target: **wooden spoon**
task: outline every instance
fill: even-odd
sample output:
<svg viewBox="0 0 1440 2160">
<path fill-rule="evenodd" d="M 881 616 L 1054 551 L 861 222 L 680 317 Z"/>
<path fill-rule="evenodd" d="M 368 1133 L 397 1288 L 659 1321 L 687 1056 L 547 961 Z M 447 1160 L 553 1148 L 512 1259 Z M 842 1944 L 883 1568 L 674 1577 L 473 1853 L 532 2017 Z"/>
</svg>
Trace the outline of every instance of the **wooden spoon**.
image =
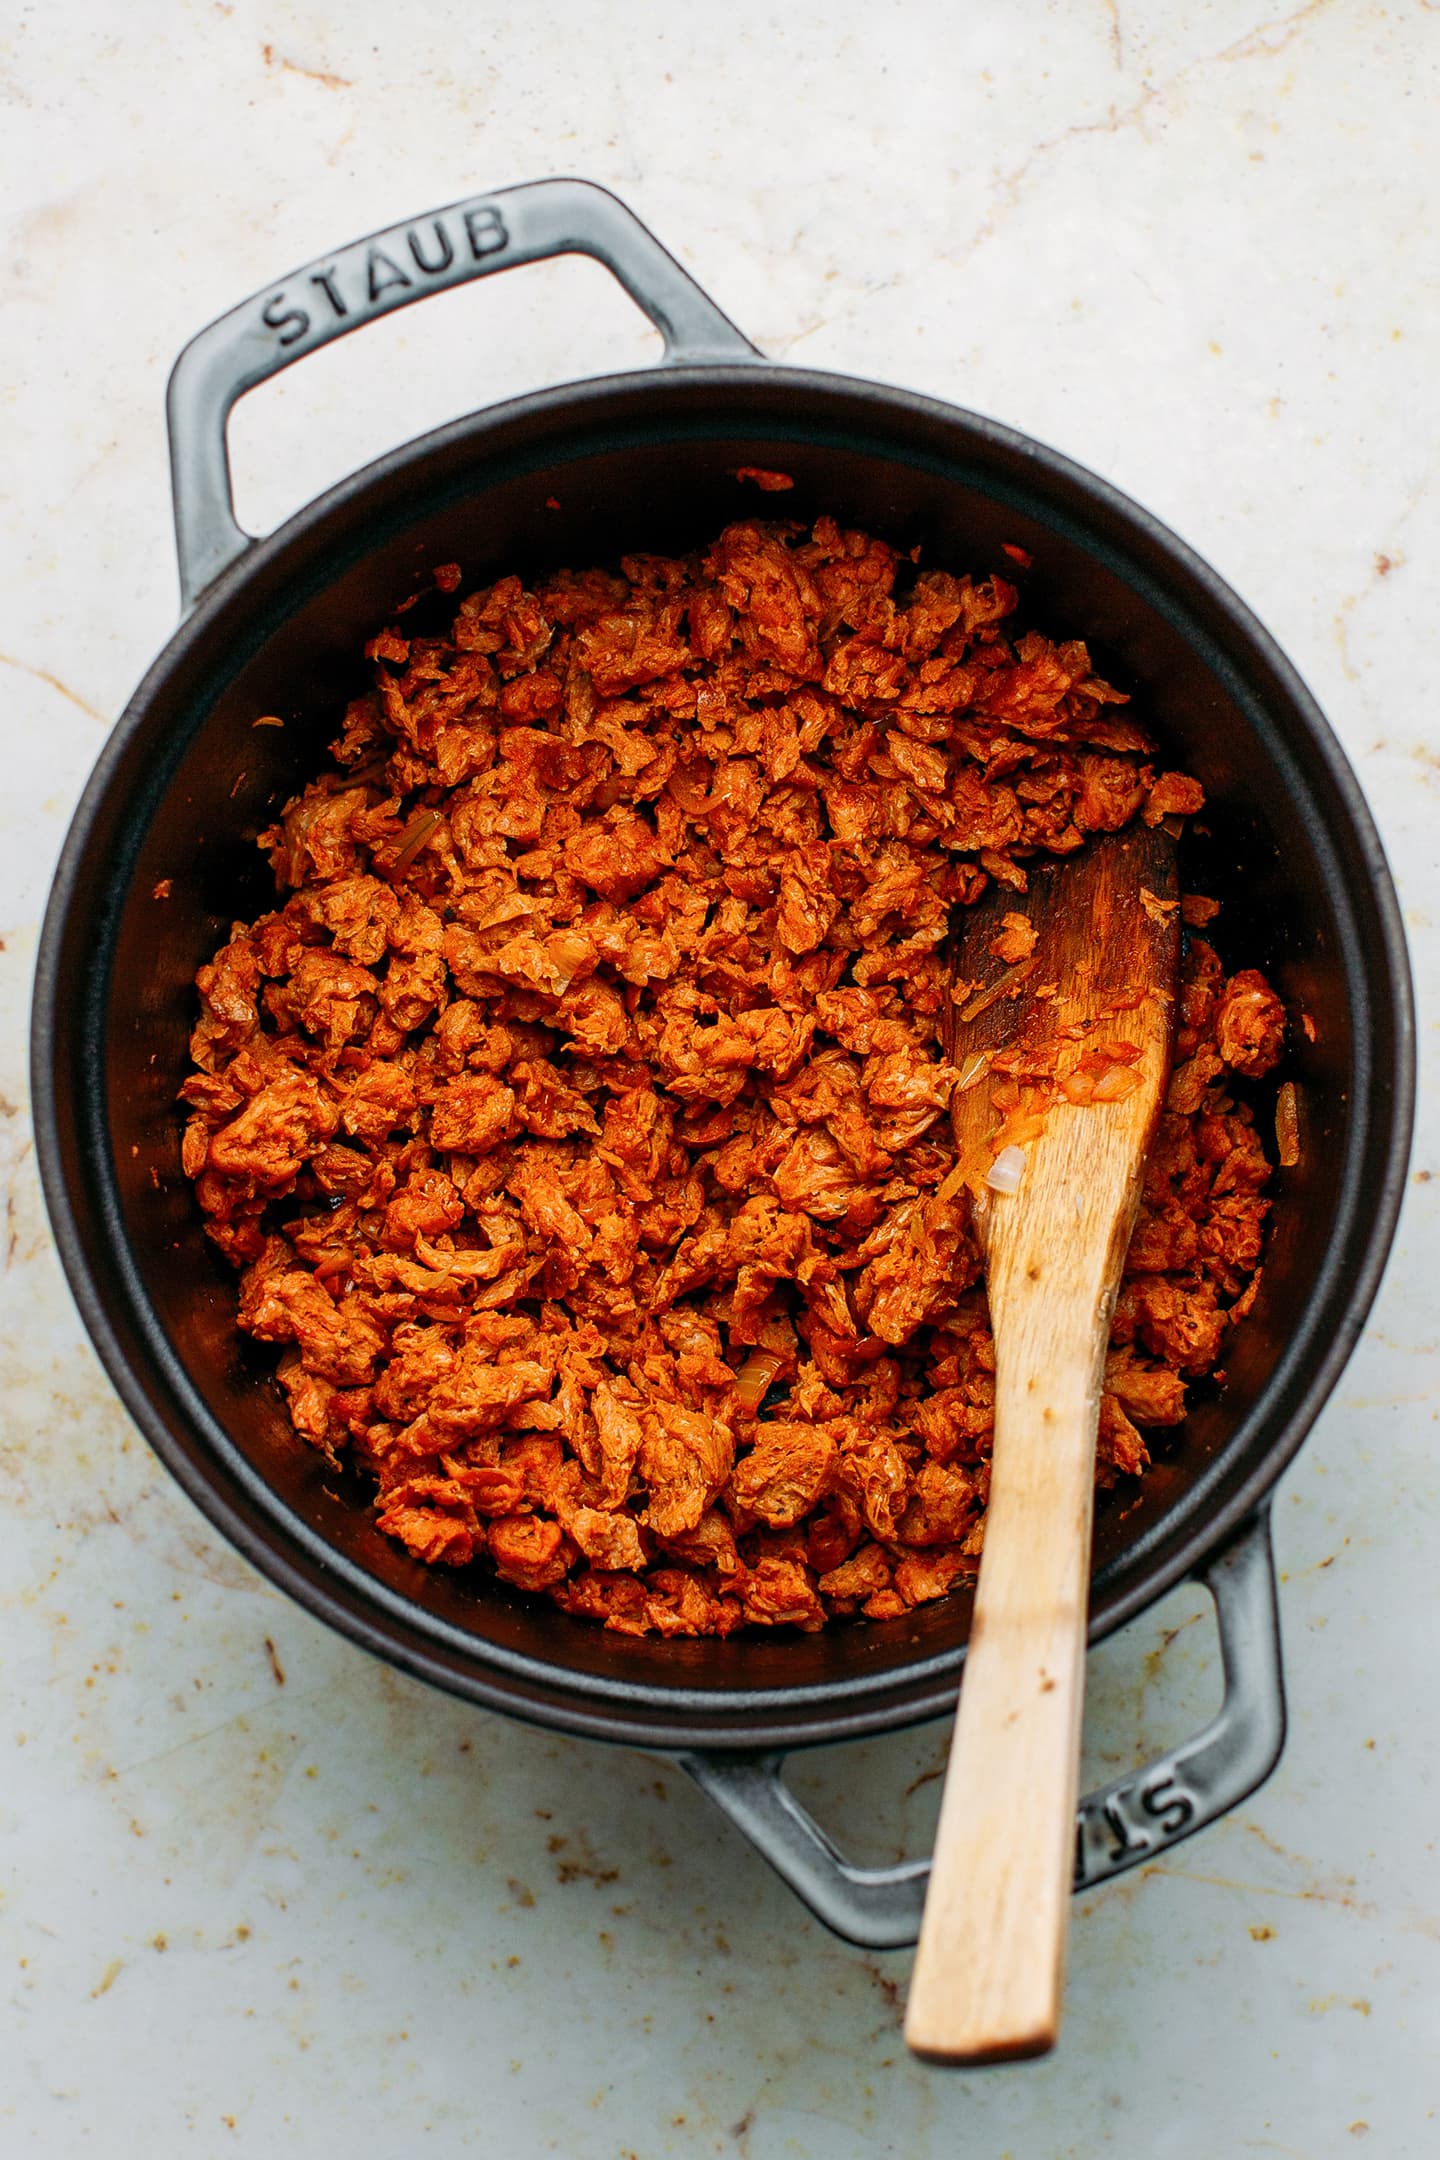
<svg viewBox="0 0 1440 2160">
<path fill-rule="evenodd" d="M 996 1420 L 986 1535 L 961 1693 L 905 2027 L 909 2048 L 931 2060 L 972 2065 L 1045 2053 L 1056 2041 L 1072 1876 L 1097 1424 L 1112 1310 L 1167 1078 L 1179 944 L 1174 847 L 1165 831 L 1141 827 L 1092 839 L 1081 854 L 1030 871 L 1029 893 L 992 892 L 966 914 L 953 950 L 947 1051 L 961 1072 L 952 1107 L 960 1176 L 975 1190 L 996 1356 Z M 1058 1050 L 1065 1094 L 1040 1081 L 1017 1113 L 993 1098 L 1006 1079 L 993 1063 L 1052 1066 Z M 1003 915 L 1024 916 L 1037 935 L 1032 954 L 1007 962 L 1029 936 Z M 993 1190 L 986 1173 L 1002 1185 L 1020 1167 L 1016 1190 Z"/>
</svg>

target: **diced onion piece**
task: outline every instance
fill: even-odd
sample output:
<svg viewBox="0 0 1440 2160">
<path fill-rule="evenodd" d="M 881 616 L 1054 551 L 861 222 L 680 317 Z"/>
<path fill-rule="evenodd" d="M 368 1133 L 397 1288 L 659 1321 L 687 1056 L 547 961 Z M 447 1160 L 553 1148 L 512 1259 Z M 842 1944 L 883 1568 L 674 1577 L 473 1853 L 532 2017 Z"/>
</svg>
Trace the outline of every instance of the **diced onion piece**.
<svg viewBox="0 0 1440 2160">
<path fill-rule="evenodd" d="M 975 1052 L 967 1059 L 959 1074 L 956 1086 L 958 1092 L 966 1092 L 980 1082 L 988 1066 L 989 1052 Z"/>
<path fill-rule="evenodd" d="M 405 829 L 397 855 L 395 867 L 397 871 L 407 866 L 443 820 L 443 813 L 438 810 L 427 810 L 416 813 Z"/>
<path fill-rule="evenodd" d="M 1275 1125 L 1279 1161 L 1282 1167 L 1293 1167 L 1299 1162 L 1300 1144 L 1297 1095 L 1294 1083 L 1286 1081 L 1280 1088 L 1276 1102 Z"/>
<path fill-rule="evenodd" d="M 574 973 L 595 958 L 594 948 L 586 937 L 574 932 L 558 932 L 547 940 L 547 950 L 556 963 Z"/>
<path fill-rule="evenodd" d="M 545 942 L 545 949 L 554 969 L 553 987 L 557 995 L 563 993 L 581 971 L 594 965 L 595 951 L 588 939 L 574 932 L 562 931 L 551 935 Z"/>
<path fill-rule="evenodd" d="M 936 1201 L 942 1204 L 947 1203 L 970 1182 L 966 1162 L 962 1160 L 956 1162 L 937 1189 L 935 1196 Z"/>
<path fill-rule="evenodd" d="M 490 930 L 534 914 L 541 912 L 541 904 L 516 892 L 472 914 L 462 903 L 462 912 L 469 926 L 478 933 Z"/>
<path fill-rule="evenodd" d="M 1035 970 L 1038 963 L 1035 956 L 1031 955 L 1006 970 L 993 984 L 975 993 L 960 1009 L 957 1015 L 958 1022 L 967 1024 L 977 1018 L 1002 998 L 1015 992 Z"/>
<path fill-rule="evenodd" d="M 1020 1185 L 1026 1161 L 1025 1151 L 1020 1146 L 1010 1145 L 1002 1149 L 992 1163 L 985 1179 L 988 1188 L 998 1193 L 1014 1193 Z"/>
<path fill-rule="evenodd" d="M 751 1410 L 757 1409 L 785 1363 L 785 1355 L 763 1348 L 753 1350 L 735 1376 L 733 1385 L 736 1396 L 744 1407 Z"/>
<path fill-rule="evenodd" d="M 1117 1064 L 1109 1066 L 1096 1077 L 1092 1100 L 1096 1102 L 1110 1102 L 1122 1100 L 1140 1085 L 1140 1076 L 1131 1068 Z"/>
</svg>

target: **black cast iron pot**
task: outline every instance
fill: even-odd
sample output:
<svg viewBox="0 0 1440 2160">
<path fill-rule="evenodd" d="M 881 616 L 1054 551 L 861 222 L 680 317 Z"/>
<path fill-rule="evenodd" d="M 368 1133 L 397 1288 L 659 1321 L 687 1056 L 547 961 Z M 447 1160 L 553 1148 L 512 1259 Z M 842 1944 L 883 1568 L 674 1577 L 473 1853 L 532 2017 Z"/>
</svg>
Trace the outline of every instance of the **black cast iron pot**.
<svg viewBox="0 0 1440 2160">
<path fill-rule="evenodd" d="M 236 1332 L 234 1280 L 208 1245 L 179 1163 L 176 1091 L 185 1072 L 196 965 L 271 897 L 254 834 L 322 759 L 364 641 L 434 564 L 458 559 L 468 581 L 690 546 L 762 506 L 735 468 L 777 466 L 795 478 L 784 515 L 830 514 L 957 569 L 1006 565 L 1002 542 L 1032 553 L 1026 603 L 1053 634 L 1081 636 L 1205 786 L 1211 806 L 1187 876 L 1222 899 L 1232 959 L 1260 965 L 1317 1030 L 1293 1052 L 1304 1115 L 1301 1162 L 1280 1176 L 1260 1297 L 1228 1360 L 1228 1385 L 1200 1397 L 1135 1505 L 1099 1511 L 1090 1634 L 1101 1638 L 1189 1574 L 1206 1581 L 1218 1606 L 1227 1691 L 1219 1717 L 1193 1741 L 1082 1803 L 1076 1883 L 1101 1880 L 1214 1819 L 1267 1776 L 1283 1744 L 1284 1706 L 1266 1502 L 1355 1345 L 1392 1236 L 1405 1170 L 1414 1083 L 1413 1027 L 1401 922 L 1378 840 L 1352 774 L 1314 702 L 1261 628 L 1214 574 L 1150 516 L 1075 465 L 990 420 L 874 384 L 768 365 L 618 201 L 587 183 L 554 179 L 453 206 L 314 263 L 210 326 L 180 356 L 168 410 L 185 620 L 115 729 L 82 800 L 60 862 L 38 959 L 33 1088 L 41 1169 L 60 1252 L 90 1331 L 125 1404 L 188 1493 L 247 1558 L 311 1610 L 394 1664 L 495 1710 L 678 1757 L 828 1925 L 876 1947 L 915 1939 L 926 1864 L 868 1871 L 847 1865 L 778 1779 L 784 1750 L 937 1718 L 953 1706 L 969 1614 L 961 1596 L 882 1624 L 801 1635 L 659 1642 L 612 1636 L 497 1584 L 425 1571 L 388 1540 L 287 1423 L 265 1353 Z M 455 423 L 387 455 L 257 543 L 235 525 L 224 433 L 236 397 L 320 344 L 417 297 L 516 264 L 578 250 L 604 262 L 665 336 L 665 365 L 525 397 Z"/>
</svg>

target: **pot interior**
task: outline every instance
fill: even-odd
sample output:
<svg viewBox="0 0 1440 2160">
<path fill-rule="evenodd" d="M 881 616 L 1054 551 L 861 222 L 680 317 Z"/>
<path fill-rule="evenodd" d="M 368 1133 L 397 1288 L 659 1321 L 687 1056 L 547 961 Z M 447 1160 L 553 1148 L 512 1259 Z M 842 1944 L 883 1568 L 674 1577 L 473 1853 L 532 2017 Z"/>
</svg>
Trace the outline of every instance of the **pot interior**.
<svg viewBox="0 0 1440 2160">
<path fill-rule="evenodd" d="M 1219 587 L 1144 520 L 1067 467 L 983 422 L 822 377 L 741 369 L 651 377 L 544 397 L 441 433 L 338 490 L 232 571 L 149 678 L 82 818 L 58 960 L 56 1113 L 78 1227 L 73 1235 L 128 1374 L 127 1395 L 174 1468 L 260 1563 L 345 1624 L 429 1676 L 495 1700 L 527 1674 L 569 1699 L 646 1701 L 653 1726 L 748 1712 L 738 1730 L 812 1738 L 806 1703 L 835 1730 L 899 1699 L 911 1717 L 943 1704 L 969 1623 L 964 1594 L 890 1623 L 689 1643 L 611 1636 L 474 1572 L 425 1571 L 372 1527 L 360 1495 L 293 1434 L 271 1377 L 275 1355 L 235 1330 L 235 1279 L 205 1238 L 180 1163 L 176 1092 L 186 1071 L 195 971 L 240 919 L 273 903 L 255 834 L 324 758 L 347 697 L 365 685 L 362 644 L 437 563 L 459 561 L 466 583 L 696 545 L 735 517 L 837 517 L 954 571 L 1015 573 L 1003 543 L 1028 550 L 1021 616 L 1058 637 L 1078 637 L 1210 799 L 1183 861 L 1183 882 L 1224 902 L 1213 936 L 1228 966 L 1256 964 L 1316 1027 L 1313 1043 L 1297 1027 L 1287 1072 L 1301 1088 L 1302 1158 L 1275 1178 L 1268 1251 L 1257 1304 L 1227 1353 L 1225 1386 L 1197 1386 L 1185 1426 L 1154 1437 L 1155 1469 L 1101 1501 L 1096 1528 L 1095 1626 L 1111 1626 L 1172 1582 L 1269 1479 L 1312 1415 L 1319 1364 L 1345 1330 L 1346 1279 L 1364 1254 L 1354 1195 L 1393 1143 L 1375 1093 L 1394 1021 L 1383 966 L 1364 963 L 1374 885 L 1345 777 L 1316 745 L 1297 685 Z M 765 496 L 733 477 L 743 465 L 782 468 L 794 490 Z M 1256 1096 L 1263 1129 L 1272 1115 L 1273 1084 Z"/>
</svg>

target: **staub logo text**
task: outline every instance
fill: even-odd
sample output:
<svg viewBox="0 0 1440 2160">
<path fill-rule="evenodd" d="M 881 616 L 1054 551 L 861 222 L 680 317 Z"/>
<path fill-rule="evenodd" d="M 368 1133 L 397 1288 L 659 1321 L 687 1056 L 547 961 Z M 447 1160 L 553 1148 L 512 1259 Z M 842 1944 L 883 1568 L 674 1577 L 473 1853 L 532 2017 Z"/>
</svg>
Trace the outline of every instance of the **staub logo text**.
<svg viewBox="0 0 1440 2160">
<path fill-rule="evenodd" d="M 305 272 L 303 282 L 285 286 L 267 299 L 260 318 L 281 348 L 293 345 L 314 327 L 322 329 L 353 316 L 363 316 L 379 304 L 395 304 L 404 296 L 441 280 L 448 273 L 505 250 L 510 238 L 498 209 L 481 203 L 445 213 L 340 254 L 333 264 Z"/>
</svg>

